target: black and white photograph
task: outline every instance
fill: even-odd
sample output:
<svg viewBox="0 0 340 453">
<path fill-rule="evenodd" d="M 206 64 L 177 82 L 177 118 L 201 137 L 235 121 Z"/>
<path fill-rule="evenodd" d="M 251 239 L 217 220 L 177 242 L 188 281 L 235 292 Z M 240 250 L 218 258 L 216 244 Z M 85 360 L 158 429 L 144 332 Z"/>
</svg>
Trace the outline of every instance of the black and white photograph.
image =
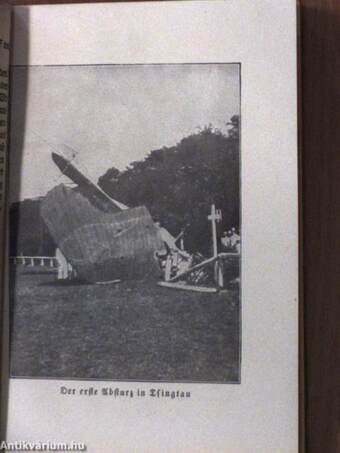
<svg viewBox="0 0 340 453">
<path fill-rule="evenodd" d="M 241 65 L 237 63 L 147 64 L 48 66 L 13 66 L 11 78 L 10 197 L 10 371 L 13 378 L 70 379 L 155 382 L 194 382 L 236 384 L 241 383 L 241 275 L 242 237 L 241 202 Z"/>
</svg>

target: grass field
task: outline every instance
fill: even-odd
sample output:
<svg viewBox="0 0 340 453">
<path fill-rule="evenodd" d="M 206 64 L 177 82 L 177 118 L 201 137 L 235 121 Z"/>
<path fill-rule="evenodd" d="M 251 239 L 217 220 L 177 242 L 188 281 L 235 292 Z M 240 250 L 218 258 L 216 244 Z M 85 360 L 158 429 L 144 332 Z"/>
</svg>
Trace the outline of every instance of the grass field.
<svg viewBox="0 0 340 453">
<path fill-rule="evenodd" d="M 239 288 L 215 294 L 194 293 L 158 287 L 156 283 L 126 282 L 113 285 L 80 285 L 55 282 L 55 275 L 36 268 L 19 267 L 12 270 L 11 287 L 12 321 L 11 344 L 11 376 L 100 379 L 107 380 L 198 381 L 239 382 Z"/>
</svg>

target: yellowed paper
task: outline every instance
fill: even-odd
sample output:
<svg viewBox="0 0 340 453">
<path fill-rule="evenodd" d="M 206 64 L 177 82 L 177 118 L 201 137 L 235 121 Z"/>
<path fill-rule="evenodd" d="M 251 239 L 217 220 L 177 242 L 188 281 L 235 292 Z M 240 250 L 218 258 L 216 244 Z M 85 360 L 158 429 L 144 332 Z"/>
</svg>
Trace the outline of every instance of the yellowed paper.
<svg viewBox="0 0 340 453">
<path fill-rule="evenodd" d="M 37 442 L 83 442 L 89 452 L 158 452 L 293 453 L 298 451 L 298 248 L 296 13 L 294 1 L 274 2 L 267 0 L 156 2 L 15 7 L 13 68 L 17 77 L 17 93 L 25 87 L 27 112 L 22 118 L 24 134 L 22 138 L 24 157 L 21 175 L 16 165 L 12 169 L 22 182 L 12 189 L 14 201 L 38 197 L 52 189 L 48 181 L 61 176 L 48 158 L 56 146 L 67 145 L 68 162 L 95 181 L 105 172 L 107 156 L 115 150 L 119 170 L 144 156 L 137 154 L 140 146 L 148 150 L 174 146 L 183 138 L 195 134 L 190 118 L 200 123 L 200 112 L 204 111 L 203 128 L 210 117 L 226 135 L 220 112 L 221 100 L 226 96 L 226 123 L 233 114 L 240 115 L 241 233 L 241 274 L 239 290 L 241 303 L 240 374 L 236 379 L 213 379 L 212 374 L 217 368 L 214 358 L 221 347 L 218 338 L 210 341 L 212 365 L 205 368 L 208 379 L 162 379 L 139 376 L 134 379 L 89 379 L 111 361 L 91 366 L 90 358 L 84 376 L 65 374 L 83 354 L 82 344 L 87 344 L 88 338 L 73 338 L 79 350 L 71 357 L 56 353 L 52 375 L 20 376 L 18 371 L 10 381 L 7 439 Z M 139 135 L 134 132 L 152 116 L 154 105 L 160 105 L 157 123 Z M 123 316 L 113 305 L 107 308 L 107 316 L 113 324 Z M 87 353 L 91 359 L 113 338 L 106 338 Z M 164 134 L 164 144 L 159 137 L 159 131 L 169 131 L 167 122 L 177 128 L 178 135 Z M 52 323 L 60 322 L 56 301 L 49 311 Z M 79 302 L 97 312 L 93 299 L 87 294 Z M 213 325 L 197 336 L 215 338 Z M 167 104 L 176 98 L 176 108 L 162 116 Z M 211 208 L 203 217 L 217 218 L 220 214 Z M 183 97 L 171 88 L 182 81 Z M 123 330 L 120 337 L 128 344 L 132 337 Z M 74 312 L 72 302 L 69 307 L 70 319 L 82 311 Z M 127 140 L 118 140 L 122 127 L 126 132 Z M 198 361 L 192 368 L 192 376 L 201 368 Z M 41 352 L 47 348 L 48 335 L 41 344 Z M 112 143 L 106 128 L 110 127 L 116 144 Z M 49 99 L 53 102 L 50 110 L 58 112 L 49 118 Z M 157 311 L 166 311 L 160 297 Z M 38 287 L 46 295 L 50 287 L 42 285 Z M 87 125 L 92 114 L 95 131 Z M 59 327 L 68 335 L 67 322 Z M 170 337 L 172 347 L 176 349 L 176 337 Z M 148 351 L 144 351 L 141 363 L 147 361 Z M 34 150 L 39 147 L 44 150 L 38 157 Z M 160 333 L 154 347 L 164 339 Z M 31 350 L 31 363 L 35 363 L 35 353 Z M 129 123 L 131 110 L 137 112 Z M 131 76 L 130 66 L 138 66 Z M 178 293 L 178 302 L 186 297 Z M 181 320 L 187 316 L 178 310 Z M 120 105 L 119 113 L 111 106 Z M 180 117 L 183 131 L 176 122 Z M 23 364 L 17 359 L 16 370 Z M 162 66 L 150 71 L 151 65 Z M 127 302 L 132 291 L 126 291 Z"/>
</svg>

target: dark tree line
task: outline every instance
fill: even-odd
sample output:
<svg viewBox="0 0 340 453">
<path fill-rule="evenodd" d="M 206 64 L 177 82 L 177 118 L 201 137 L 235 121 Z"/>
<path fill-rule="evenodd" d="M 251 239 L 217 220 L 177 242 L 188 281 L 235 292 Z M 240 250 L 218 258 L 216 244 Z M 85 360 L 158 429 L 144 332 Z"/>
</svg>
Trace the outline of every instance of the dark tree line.
<svg viewBox="0 0 340 453">
<path fill-rule="evenodd" d="M 144 205 L 148 208 L 154 220 L 158 221 L 175 236 L 185 229 L 185 247 L 190 251 L 198 251 L 204 254 L 211 254 L 211 225 L 207 218 L 212 202 L 222 211 L 223 221 L 218 229 L 222 230 L 234 227 L 239 228 L 240 217 L 239 144 L 239 116 L 233 116 L 228 124 L 230 131 L 226 134 L 209 126 L 183 139 L 175 146 L 151 151 L 144 160 L 131 163 L 126 170 L 121 172 L 112 166 L 98 181 L 99 186 L 112 197 L 132 207 Z M 25 200 L 12 205 L 10 214 L 11 228 L 11 255 L 50 255 L 54 253 L 55 246 L 40 216 L 40 200 Z"/>
<path fill-rule="evenodd" d="M 125 171 L 120 172 L 115 168 L 111 168 L 97 181 L 101 188 L 111 196 L 131 207 L 145 205 L 149 210 L 155 221 L 159 222 L 175 236 L 185 227 L 185 247 L 191 251 L 198 251 L 205 254 L 210 253 L 211 241 L 211 226 L 207 219 L 212 203 L 222 210 L 223 221 L 219 228 L 226 229 L 233 227 L 239 228 L 240 219 L 239 194 L 240 189 L 239 172 L 239 117 L 234 115 L 228 124 L 230 127 L 227 135 L 209 126 L 192 135 L 182 139 L 176 146 L 163 148 L 150 152 L 144 160 L 131 163 Z"/>
<path fill-rule="evenodd" d="M 41 199 L 26 199 L 20 202 L 13 203 L 10 208 L 10 254 L 14 256 L 22 255 L 27 256 L 53 256 L 55 251 L 55 246 L 53 241 L 43 220 L 40 215 L 40 207 Z"/>
</svg>

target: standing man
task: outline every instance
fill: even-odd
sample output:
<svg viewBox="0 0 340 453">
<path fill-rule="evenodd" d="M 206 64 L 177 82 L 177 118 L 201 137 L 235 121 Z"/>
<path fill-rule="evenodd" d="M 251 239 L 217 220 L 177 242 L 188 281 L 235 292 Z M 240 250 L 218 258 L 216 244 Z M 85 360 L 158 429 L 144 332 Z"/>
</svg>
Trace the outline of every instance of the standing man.
<svg viewBox="0 0 340 453">
<path fill-rule="evenodd" d="M 238 253 L 240 253 L 240 235 L 236 233 L 236 229 L 232 227 L 230 241 L 232 250 Z"/>
<path fill-rule="evenodd" d="M 222 250 L 225 251 L 230 251 L 231 247 L 231 232 L 230 230 L 228 231 L 224 231 L 223 233 L 220 242 L 221 240 Z"/>
</svg>

